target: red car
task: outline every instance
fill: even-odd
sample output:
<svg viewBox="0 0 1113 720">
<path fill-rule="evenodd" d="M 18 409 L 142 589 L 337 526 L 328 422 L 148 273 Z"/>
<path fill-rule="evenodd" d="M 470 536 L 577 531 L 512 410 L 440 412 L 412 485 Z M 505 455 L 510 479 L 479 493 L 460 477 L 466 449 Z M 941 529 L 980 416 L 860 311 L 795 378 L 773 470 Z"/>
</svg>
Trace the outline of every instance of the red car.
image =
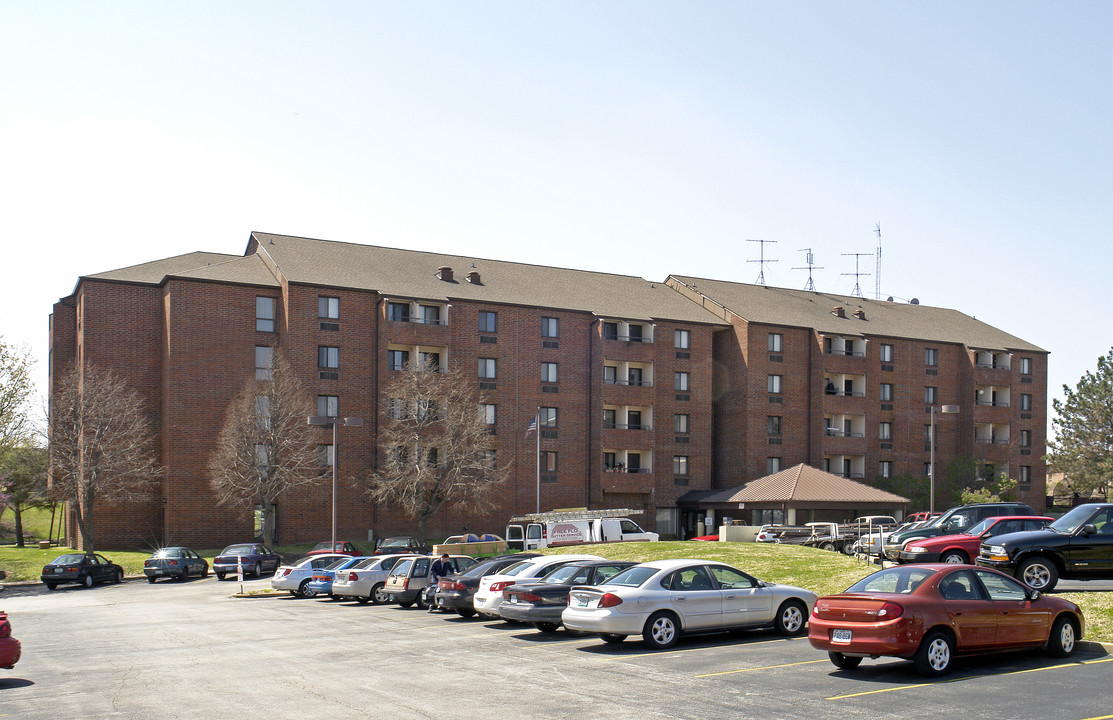
<svg viewBox="0 0 1113 720">
<path fill-rule="evenodd" d="M 363 556 L 365 554 L 352 543 L 347 541 L 336 541 L 334 550 L 332 541 L 324 541 L 315 545 L 306 555 L 309 556 L 325 554 L 338 554 L 347 555 L 355 557 Z"/>
<path fill-rule="evenodd" d="M 1055 519 L 1044 516 L 999 516 L 986 518 L 962 533 L 915 540 L 906 544 L 899 554 L 900 561 L 910 563 L 930 563 L 937 562 L 963 564 L 973 564 L 973 559 L 978 556 L 981 543 L 990 537 L 1014 532 L 1043 529 Z"/>
<path fill-rule="evenodd" d="M 810 644 L 820 650 L 826 650 L 832 663 L 840 669 L 855 669 L 865 657 L 893 656 L 912 660 L 920 674 L 937 677 L 951 670 L 955 656 L 1026 648 L 1045 649 L 1058 658 L 1070 656 L 1084 631 L 1083 611 L 1071 601 L 1030 590 L 1010 576 L 987 568 L 948 564 L 900 565 L 875 572 L 839 594 L 818 598 L 808 623 Z"/>
<path fill-rule="evenodd" d="M 21 643 L 11 635 L 11 626 L 6 613 L 0 611 L 0 668 L 7 669 L 12 669 L 21 657 Z"/>
</svg>

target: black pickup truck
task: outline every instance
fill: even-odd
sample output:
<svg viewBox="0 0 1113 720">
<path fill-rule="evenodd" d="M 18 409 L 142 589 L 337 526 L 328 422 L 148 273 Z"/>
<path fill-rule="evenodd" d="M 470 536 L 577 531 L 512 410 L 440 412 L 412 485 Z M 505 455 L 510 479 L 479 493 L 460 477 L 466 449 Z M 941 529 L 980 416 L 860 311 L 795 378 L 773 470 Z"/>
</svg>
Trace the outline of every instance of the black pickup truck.
<svg viewBox="0 0 1113 720">
<path fill-rule="evenodd" d="M 1053 589 L 1060 578 L 1081 580 L 1100 579 L 1113 579 L 1113 503 L 1092 503 L 1077 506 L 1044 529 L 999 535 L 982 544 L 975 564 L 1000 570 L 1012 575 L 1033 589 L 1045 592 Z"/>
</svg>

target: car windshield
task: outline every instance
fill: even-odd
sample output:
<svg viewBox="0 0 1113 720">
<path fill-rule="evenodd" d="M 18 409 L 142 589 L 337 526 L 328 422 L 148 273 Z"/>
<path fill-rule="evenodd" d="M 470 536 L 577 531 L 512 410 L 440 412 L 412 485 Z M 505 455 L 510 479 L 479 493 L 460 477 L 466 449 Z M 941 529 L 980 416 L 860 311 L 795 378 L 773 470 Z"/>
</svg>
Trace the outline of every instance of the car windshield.
<svg viewBox="0 0 1113 720">
<path fill-rule="evenodd" d="M 411 546 L 410 538 L 406 537 L 399 537 L 395 538 L 388 538 L 381 543 L 380 548 L 398 547 L 405 548 Z"/>
<path fill-rule="evenodd" d="M 51 565 L 61 565 L 78 564 L 82 562 L 85 557 L 83 554 L 66 554 L 61 556 L 60 556 L 49 563 Z"/>
<path fill-rule="evenodd" d="M 1050 524 L 1048 528 L 1057 532 L 1067 534 L 1073 533 L 1081 526 L 1087 523 L 1096 512 L 1093 507 L 1080 506 L 1073 509 L 1061 517 Z"/>
<path fill-rule="evenodd" d="M 650 567 L 634 566 L 620 572 L 608 579 L 604 584 L 611 585 L 618 585 L 628 587 L 639 587 L 649 580 L 649 579 L 660 571 L 656 568 Z"/>
<path fill-rule="evenodd" d="M 557 568 L 544 577 L 545 581 L 553 583 L 562 583 L 566 581 L 578 572 L 583 569 L 583 566 L 577 565 L 564 565 Z"/>
<path fill-rule="evenodd" d="M 864 578 L 848 588 L 845 592 L 850 593 L 891 593 L 904 594 L 912 592 L 926 579 L 938 571 L 910 566 L 901 566 L 882 570 Z"/>
<path fill-rule="evenodd" d="M 254 546 L 250 545 L 234 545 L 226 547 L 222 552 L 221 555 L 248 555 L 253 554 Z"/>
<path fill-rule="evenodd" d="M 181 556 L 181 550 L 174 548 L 172 549 L 161 549 L 156 551 L 151 557 L 159 559 L 166 558 L 177 558 Z"/>
<path fill-rule="evenodd" d="M 991 518 L 987 518 L 981 521 L 964 532 L 964 534 L 975 536 L 979 536 L 987 530 L 997 519 L 992 517 Z"/>
</svg>

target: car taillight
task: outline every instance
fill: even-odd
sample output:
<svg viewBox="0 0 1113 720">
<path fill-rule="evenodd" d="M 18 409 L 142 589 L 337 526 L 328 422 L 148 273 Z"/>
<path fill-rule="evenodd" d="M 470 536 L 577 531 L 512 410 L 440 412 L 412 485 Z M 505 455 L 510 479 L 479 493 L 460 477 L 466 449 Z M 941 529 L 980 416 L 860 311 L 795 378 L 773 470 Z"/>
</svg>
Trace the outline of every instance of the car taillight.
<svg viewBox="0 0 1113 720">
<path fill-rule="evenodd" d="M 619 596 L 611 593 L 606 593 L 599 599 L 598 607 L 605 608 L 617 606 L 623 602 Z"/>
<path fill-rule="evenodd" d="M 0 613 L 0 638 L 11 637 L 11 626 L 6 615 Z"/>
<path fill-rule="evenodd" d="M 170 560 L 169 563 L 169 565 L 174 566 L 178 565 L 178 561 L 176 560 Z"/>
<path fill-rule="evenodd" d="M 882 607 L 877 611 L 878 618 L 887 620 L 899 618 L 903 615 L 903 607 L 897 603 L 889 602 L 885 602 Z"/>
<path fill-rule="evenodd" d="M 507 590 L 503 592 L 504 598 L 509 599 L 513 596 L 515 596 L 518 602 L 536 603 L 541 601 L 541 597 L 534 593 L 525 592 L 515 593 L 511 590 Z"/>
<path fill-rule="evenodd" d="M 501 591 L 510 586 L 514 585 L 514 581 L 501 581 L 492 583 L 488 589 L 492 592 L 497 592 Z"/>
<path fill-rule="evenodd" d="M 150 560 L 145 560 L 144 563 L 144 567 L 149 567 L 152 565 L 152 561 Z"/>
<path fill-rule="evenodd" d="M 408 586 L 411 579 L 407 578 L 403 581 L 402 585 L 402 589 L 404 590 L 408 590 Z"/>
<path fill-rule="evenodd" d="M 284 577 L 290 573 L 292 569 L 288 568 L 285 568 L 280 576 Z"/>
<path fill-rule="evenodd" d="M 454 591 L 463 591 L 467 589 L 462 583 L 451 580 L 441 580 L 437 583 L 440 589 Z"/>
<path fill-rule="evenodd" d="M 349 572 L 347 575 L 347 581 L 352 582 L 358 580 L 358 574 L 355 572 Z"/>
</svg>

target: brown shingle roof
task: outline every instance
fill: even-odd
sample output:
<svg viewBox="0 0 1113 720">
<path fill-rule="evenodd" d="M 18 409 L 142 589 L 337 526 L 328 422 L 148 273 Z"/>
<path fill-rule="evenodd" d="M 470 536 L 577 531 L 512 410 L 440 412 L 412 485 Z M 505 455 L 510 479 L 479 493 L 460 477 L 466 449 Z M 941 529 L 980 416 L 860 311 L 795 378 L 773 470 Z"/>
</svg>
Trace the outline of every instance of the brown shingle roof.
<svg viewBox="0 0 1113 720">
<path fill-rule="evenodd" d="M 631 276 L 549 267 L 471 257 L 304 238 L 254 232 L 259 252 L 269 255 L 289 282 L 372 290 L 388 296 L 449 301 L 454 299 L 585 311 L 607 318 L 645 320 L 663 319 L 720 325 L 725 322 L 662 284 Z M 450 283 L 439 279 L 436 273 L 441 266 L 451 267 L 455 278 Z M 468 272 L 478 272 L 481 285 L 467 281 Z"/>
<path fill-rule="evenodd" d="M 1044 352 L 1041 348 L 956 310 L 909 303 L 873 300 L 863 298 L 673 275 L 670 280 L 679 281 L 749 322 L 794 327 L 812 328 L 821 333 L 840 334 L 846 336 L 878 336 L 964 344 L 969 348 Z M 846 317 L 839 317 L 832 313 L 834 307 L 844 307 Z M 864 320 L 853 316 L 858 309 L 864 313 Z"/>
<path fill-rule="evenodd" d="M 159 285 L 168 277 L 179 277 L 222 282 L 233 282 L 276 287 L 280 284 L 258 256 L 242 256 L 203 252 L 194 252 L 87 276 L 91 279 L 141 284 Z"/>
<path fill-rule="evenodd" d="M 701 499 L 703 503 L 775 502 L 809 503 L 818 502 L 908 504 L 909 499 L 803 464 L 795 466 L 749 482 L 741 486 L 716 493 Z"/>
</svg>

